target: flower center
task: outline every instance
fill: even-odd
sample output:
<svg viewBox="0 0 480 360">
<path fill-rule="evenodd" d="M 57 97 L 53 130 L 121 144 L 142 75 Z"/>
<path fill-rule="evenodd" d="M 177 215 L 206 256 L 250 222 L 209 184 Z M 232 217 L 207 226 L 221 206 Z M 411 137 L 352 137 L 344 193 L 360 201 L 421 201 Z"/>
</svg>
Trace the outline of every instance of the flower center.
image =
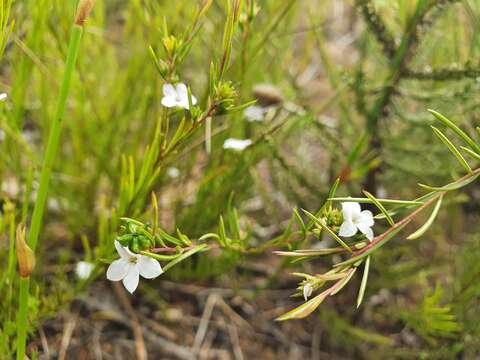
<svg viewBox="0 0 480 360">
<path fill-rule="evenodd" d="M 137 262 L 137 258 L 135 257 L 131 257 L 130 256 L 129 261 L 131 264 L 136 264 Z"/>
</svg>

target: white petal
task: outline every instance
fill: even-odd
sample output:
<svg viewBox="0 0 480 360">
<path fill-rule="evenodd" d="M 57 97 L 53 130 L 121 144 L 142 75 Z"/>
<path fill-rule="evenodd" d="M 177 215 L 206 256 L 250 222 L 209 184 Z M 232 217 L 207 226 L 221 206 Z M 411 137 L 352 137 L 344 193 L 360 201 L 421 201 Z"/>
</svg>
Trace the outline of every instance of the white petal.
<svg viewBox="0 0 480 360">
<path fill-rule="evenodd" d="M 370 227 L 374 225 L 374 220 L 372 212 L 368 210 L 365 210 L 361 212 L 357 222 L 358 223 L 364 224 L 366 226 Z"/>
<path fill-rule="evenodd" d="M 118 259 L 118 260 L 113 261 L 110 265 L 107 270 L 106 276 L 108 280 L 115 281 L 119 281 L 123 279 L 127 274 L 129 267 L 129 263 L 126 261 L 122 259 Z"/>
<path fill-rule="evenodd" d="M 357 232 L 357 227 L 351 221 L 347 220 L 345 220 L 342 224 L 339 231 L 339 236 L 346 237 L 350 237 L 356 234 Z"/>
<path fill-rule="evenodd" d="M 248 147 L 248 146 L 252 145 L 252 140 L 248 139 L 243 140 L 230 138 L 231 139 L 228 139 L 224 142 L 223 147 L 225 149 L 233 149 L 231 150 L 241 151 Z"/>
<path fill-rule="evenodd" d="M 163 106 L 164 106 L 168 108 L 174 107 L 178 104 L 177 103 L 175 96 L 167 96 L 163 97 L 161 102 Z"/>
<path fill-rule="evenodd" d="M 128 248 L 122 246 L 119 241 L 115 240 L 114 243 L 116 249 L 121 258 L 125 260 L 129 260 L 131 256 L 132 253 L 128 250 Z"/>
<path fill-rule="evenodd" d="M 366 225 L 362 223 L 357 225 L 358 229 L 367 237 L 367 239 L 371 241 L 374 237 L 374 234 L 372 229 L 370 228 L 372 227 L 366 226 Z"/>
<path fill-rule="evenodd" d="M 263 121 L 264 119 L 264 110 L 261 106 L 253 105 L 248 107 L 244 110 L 244 115 L 247 119 L 249 121 Z"/>
<path fill-rule="evenodd" d="M 182 100 L 177 102 L 177 106 L 183 108 L 187 110 L 189 110 L 190 104 L 189 106 L 188 98 L 183 98 Z M 193 106 L 193 103 L 192 104 Z"/>
<path fill-rule="evenodd" d="M 361 210 L 360 204 L 355 202 L 343 202 L 342 205 L 342 210 L 344 218 L 348 220 L 348 219 L 352 219 L 353 216 L 356 215 L 360 214 Z"/>
<path fill-rule="evenodd" d="M 176 86 L 176 93 L 179 98 L 183 100 L 184 99 L 188 99 L 188 90 L 186 85 L 182 83 L 178 83 Z"/>
<path fill-rule="evenodd" d="M 192 105 L 196 105 L 197 104 L 197 100 L 195 96 L 191 95 L 191 97 Z"/>
<path fill-rule="evenodd" d="M 170 84 L 164 84 L 163 87 L 163 93 L 165 97 L 171 97 L 175 98 L 177 94 L 176 93 L 174 86 Z"/>
<path fill-rule="evenodd" d="M 160 263 L 156 260 L 147 256 L 140 256 L 138 260 L 138 265 L 139 271 L 141 276 L 147 279 L 152 279 L 157 277 L 163 273 Z"/>
<path fill-rule="evenodd" d="M 127 290 L 128 291 L 132 294 L 136 289 L 138 287 L 139 281 L 139 271 L 136 265 L 132 264 L 130 264 L 128 268 L 128 270 L 127 274 L 123 279 L 123 284 Z"/>
<path fill-rule="evenodd" d="M 7 94 L 5 93 L 1 93 L 0 96 L 0 101 L 3 101 L 7 99 Z"/>
</svg>

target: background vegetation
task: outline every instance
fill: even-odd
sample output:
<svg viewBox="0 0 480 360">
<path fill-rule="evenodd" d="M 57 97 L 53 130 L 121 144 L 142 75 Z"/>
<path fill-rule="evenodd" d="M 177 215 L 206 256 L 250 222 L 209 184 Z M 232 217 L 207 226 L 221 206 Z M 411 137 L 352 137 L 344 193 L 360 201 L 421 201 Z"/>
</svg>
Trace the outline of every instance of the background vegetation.
<svg viewBox="0 0 480 360">
<path fill-rule="evenodd" d="M 356 293 L 360 277 L 304 321 L 277 323 L 272 320 L 299 301 L 290 298 L 297 281 L 290 272 L 320 272 L 332 265 L 330 260 L 291 263 L 272 254 L 272 250 L 320 246 L 329 239 L 290 243 L 282 237 L 296 207 L 316 212 L 337 177 L 341 178 L 338 196 L 359 196 L 363 188 L 379 197 L 415 199 L 422 193 L 416 183 L 445 184 L 458 177 L 462 169 L 430 130 L 435 118 L 425 110 L 431 108 L 443 113 L 478 141 L 475 127 L 480 125 L 480 0 L 355 0 L 336 1 L 304 0 L 214 1 L 205 13 L 199 12 L 207 1 L 98 0 L 84 34 L 68 102 L 60 149 L 54 169 L 28 307 L 29 331 L 28 353 L 34 358 L 142 358 L 147 352 L 151 358 L 250 358 L 261 354 L 263 358 L 403 358 L 475 358 L 480 355 L 479 301 L 480 247 L 478 216 L 480 191 L 477 182 L 446 200 L 434 226 L 422 239 L 409 241 L 399 237 L 380 250 L 372 262 L 363 306 L 355 310 Z M 0 219 L 0 358 L 11 358 L 15 352 L 18 281 L 13 245 L 16 225 L 29 222 L 48 132 L 53 122 L 76 2 L 53 0 L 1 1 L 0 28 L 5 49 L 1 64 L 1 88 L 9 97 L 0 107 L 0 172 L 2 211 Z M 236 246 L 195 255 L 153 282 L 143 282 L 133 298 L 104 279 L 105 263 L 113 258 L 113 241 L 122 215 L 150 221 L 152 212 L 151 190 L 158 201 L 160 226 L 173 234 L 176 228 L 193 239 L 218 230 L 220 215 L 227 221 L 226 230 Z M 163 79 L 151 54 L 170 65 L 167 78 L 187 82 L 205 113 L 220 95 L 229 100 L 212 118 L 211 152 L 205 151 L 205 126 L 203 122 L 171 152 L 152 155 L 158 121 L 166 116 L 161 104 Z M 241 109 L 233 112 L 231 107 L 255 100 L 267 109 L 263 122 L 249 122 Z M 222 146 L 226 138 L 252 138 L 255 144 L 242 152 L 226 151 Z M 184 58 L 172 60 L 165 45 L 167 35 L 183 40 Z M 97 264 L 94 276 L 85 281 L 75 276 L 75 265 L 83 259 Z M 241 3 L 231 41 L 225 41 L 230 7 Z M 174 113 L 169 119 L 170 137 L 180 125 L 182 114 Z M 222 75 L 221 64 L 231 45 L 231 60 Z M 150 156 L 159 157 L 151 169 L 145 165 Z M 212 62 L 218 76 L 212 91 Z M 234 247 L 259 249 L 247 255 Z M 238 217 L 241 231 L 228 220 Z"/>
</svg>

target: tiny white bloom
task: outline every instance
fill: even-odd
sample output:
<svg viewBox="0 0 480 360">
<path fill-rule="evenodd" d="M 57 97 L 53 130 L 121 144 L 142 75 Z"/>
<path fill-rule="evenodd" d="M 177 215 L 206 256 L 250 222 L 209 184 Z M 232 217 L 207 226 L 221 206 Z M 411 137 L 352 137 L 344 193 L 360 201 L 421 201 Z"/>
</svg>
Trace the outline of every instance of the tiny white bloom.
<svg viewBox="0 0 480 360">
<path fill-rule="evenodd" d="M 180 175 L 180 170 L 178 168 L 174 167 L 169 167 L 167 170 L 167 175 L 171 178 L 175 179 L 176 178 Z"/>
<path fill-rule="evenodd" d="M 188 89 L 186 85 L 182 83 L 178 83 L 175 87 L 171 84 L 163 84 L 163 92 L 164 96 L 162 99 L 162 105 L 169 108 L 176 107 L 180 107 L 185 109 L 189 109 Z M 191 100 L 193 106 L 197 103 L 197 99 L 191 94 Z"/>
<path fill-rule="evenodd" d="M 313 291 L 313 287 L 309 284 L 307 283 L 303 288 L 303 295 L 306 302 L 310 296 L 311 296 Z"/>
<path fill-rule="evenodd" d="M 343 218 L 344 220 L 341 226 L 339 231 L 339 235 L 345 237 L 350 237 L 355 235 L 358 230 L 362 233 L 371 241 L 374 237 L 373 230 L 370 228 L 374 225 L 374 221 L 372 212 L 368 210 L 361 210 L 360 204 L 355 202 L 342 202 L 342 208 Z"/>
<path fill-rule="evenodd" d="M 244 111 L 244 115 L 248 121 L 253 122 L 255 121 L 260 122 L 264 120 L 265 109 L 263 107 L 255 105 L 254 105 L 247 107 Z"/>
<path fill-rule="evenodd" d="M 0 101 L 3 101 L 7 99 L 7 94 L 5 93 L 0 93 Z"/>
<path fill-rule="evenodd" d="M 80 261 L 76 264 L 75 271 L 75 272 L 78 278 L 84 280 L 89 278 L 94 268 L 94 264 L 84 261 Z"/>
<path fill-rule="evenodd" d="M 110 281 L 118 281 L 122 280 L 123 284 L 127 290 L 131 293 L 135 291 L 139 283 L 139 278 L 140 274 L 143 278 L 152 279 L 157 277 L 163 273 L 160 263 L 156 260 L 147 256 L 132 253 L 127 247 L 124 247 L 115 239 L 115 247 L 120 257 L 120 259 L 113 261 L 108 268 L 106 276 Z"/>
<path fill-rule="evenodd" d="M 252 140 L 248 139 L 243 140 L 239 139 L 229 138 L 224 142 L 223 147 L 225 149 L 229 149 L 237 151 L 243 151 L 253 143 Z"/>
</svg>

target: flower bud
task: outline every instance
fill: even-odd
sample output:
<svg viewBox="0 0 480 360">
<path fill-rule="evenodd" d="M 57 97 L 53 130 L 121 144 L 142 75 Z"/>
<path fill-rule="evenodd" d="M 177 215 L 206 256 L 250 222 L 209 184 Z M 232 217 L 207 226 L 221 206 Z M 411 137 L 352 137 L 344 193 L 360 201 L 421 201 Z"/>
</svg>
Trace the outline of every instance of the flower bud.
<svg viewBox="0 0 480 360">
<path fill-rule="evenodd" d="M 313 288 L 310 283 L 308 283 L 303 286 L 303 295 L 306 302 L 310 296 L 311 296 L 313 292 Z"/>
<path fill-rule="evenodd" d="M 95 0 L 80 0 L 80 2 L 77 9 L 77 12 L 75 20 L 75 24 L 81 26 L 83 26 L 86 20 L 94 6 L 95 2 Z"/>
<path fill-rule="evenodd" d="M 25 228 L 19 225 L 16 231 L 16 252 L 18 260 L 20 277 L 25 278 L 29 278 L 33 270 L 36 262 L 34 253 L 27 244 L 25 240 Z"/>
<path fill-rule="evenodd" d="M 177 49 L 181 46 L 181 42 L 176 37 L 172 36 L 167 36 L 162 39 L 162 41 L 163 45 L 167 53 L 170 57 L 173 57 Z"/>
</svg>

